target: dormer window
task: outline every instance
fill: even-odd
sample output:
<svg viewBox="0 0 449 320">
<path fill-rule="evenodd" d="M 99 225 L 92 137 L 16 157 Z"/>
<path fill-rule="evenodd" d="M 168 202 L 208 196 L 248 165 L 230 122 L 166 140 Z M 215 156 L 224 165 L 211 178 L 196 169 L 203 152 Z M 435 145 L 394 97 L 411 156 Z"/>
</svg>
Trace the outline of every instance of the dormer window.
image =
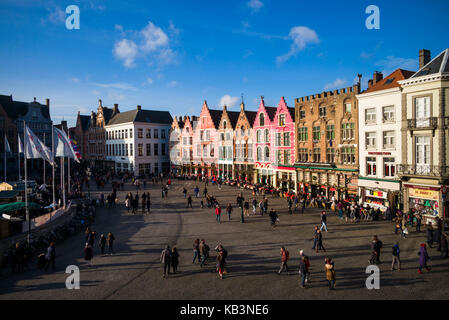
<svg viewBox="0 0 449 320">
<path fill-rule="evenodd" d="M 279 126 L 285 126 L 285 114 L 280 114 L 279 117 Z"/>
<path fill-rule="evenodd" d="M 262 112 L 259 116 L 259 124 L 260 126 L 264 126 L 265 125 L 264 120 L 264 115 Z"/>
</svg>

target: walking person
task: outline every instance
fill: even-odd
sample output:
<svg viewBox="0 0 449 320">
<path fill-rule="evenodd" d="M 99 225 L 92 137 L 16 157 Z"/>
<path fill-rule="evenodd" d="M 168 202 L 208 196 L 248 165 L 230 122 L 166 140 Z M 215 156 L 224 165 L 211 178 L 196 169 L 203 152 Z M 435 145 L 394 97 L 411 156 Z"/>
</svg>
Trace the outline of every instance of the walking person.
<svg viewBox="0 0 449 320">
<path fill-rule="evenodd" d="M 101 253 L 101 255 L 104 255 L 105 253 L 105 249 L 106 243 L 107 241 L 105 236 L 103 235 L 105 234 L 101 234 L 99 241 L 99 245 Z"/>
<path fill-rule="evenodd" d="M 125 206 L 127 210 L 128 214 L 130 210 L 130 198 L 127 196 L 125 200 Z"/>
<path fill-rule="evenodd" d="M 87 266 L 91 267 L 93 264 L 93 252 L 92 245 L 91 245 L 88 243 L 86 243 L 84 250 L 84 259 L 89 262 L 89 265 Z"/>
<path fill-rule="evenodd" d="M 321 230 L 317 230 L 317 243 L 316 252 L 317 254 L 319 250 L 323 250 L 325 253 L 326 251 L 323 245 L 322 240 L 322 235 Z"/>
<path fill-rule="evenodd" d="M 218 205 L 217 205 L 215 210 L 216 216 L 216 220 L 220 225 L 221 223 L 221 207 Z"/>
<path fill-rule="evenodd" d="M 329 290 L 334 290 L 335 286 L 336 279 L 335 278 L 335 270 L 333 260 L 332 262 L 331 258 L 326 258 L 325 260 L 325 264 L 324 269 L 326 274 L 326 278 L 329 284 Z"/>
<path fill-rule="evenodd" d="M 278 219 L 278 216 L 275 210 L 273 209 L 275 208 L 272 208 L 269 214 L 269 216 L 271 221 L 271 225 L 273 229 L 276 227 L 276 223 Z"/>
<path fill-rule="evenodd" d="M 178 251 L 176 247 L 173 247 L 171 255 L 171 264 L 173 271 L 174 274 L 177 274 L 178 270 L 179 260 L 179 255 Z"/>
<path fill-rule="evenodd" d="M 231 216 L 233 209 L 233 208 L 231 204 L 229 204 L 226 209 L 226 213 L 227 211 L 229 221 L 231 221 Z"/>
<path fill-rule="evenodd" d="M 253 211 L 253 215 L 256 215 L 257 205 L 257 201 L 255 197 L 252 202 Z"/>
<path fill-rule="evenodd" d="M 53 271 L 56 268 L 55 265 L 56 252 L 55 251 L 55 242 L 51 242 L 48 248 L 45 256 L 46 262 L 44 270 L 47 271 L 47 270 L 51 263 Z"/>
<path fill-rule="evenodd" d="M 162 250 L 160 258 L 160 260 L 163 265 L 164 272 L 163 274 L 163 278 L 165 278 L 170 274 L 171 262 L 171 251 L 170 246 L 167 245 L 164 250 Z"/>
<path fill-rule="evenodd" d="M 421 274 L 422 274 L 422 269 L 425 268 L 426 268 L 426 270 L 430 272 L 431 269 L 427 266 L 427 263 L 430 258 L 427 251 L 426 244 L 424 243 L 423 242 L 420 246 L 420 252 L 418 253 L 419 257 L 419 262 L 418 273 Z"/>
<path fill-rule="evenodd" d="M 150 213 L 151 206 L 151 202 L 149 192 L 147 198 L 146 203 L 148 214 Z"/>
<path fill-rule="evenodd" d="M 200 240 L 198 239 L 197 238 L 194 242 L 193 247 L 193 258 L 192 263 L 194 264 L 196 259 L 198 259 L 198 262 L 202 263 L 201 262 L 201 258 L 200 254 L 199 249 Z"/>
<path fill-rule="evenodd" d="M 289 275 L 289 271 L 288 264 L 287 265 L 289 258 L 289 252 L 284 248 L 286 247 L 282 246 L 280 251 L 281 259 L 281 265 L 279 271 L 276 273 L 279 275 L 285 270 L 286 270 L 288 275 Z"/>
<path fill-rule="evenodd" d="M 187 200 L 187 208 L 193 208 L 192 203 L 192 198 L 189 194 L 189 196 Z"/>
<path fill-rule="evenodd" d="M 382 242 L 380 241 L 376 235 L 374 235 L 371 244 L 371 257 L 369 261 L 370 264 L 376 264 L 376 265 L 381 263 L 380 258 L 381 250 L 382 246 Z"/>
<path fill-rule="evenodd" d="M 306 279 L 307 275 L 307 268 L 305 256 L 301 256 L 300 254 L 299 269 L 299 273 L 301 277 L 301 287 L 304 288 L 305 288 Z"/>
<path fill-rule="evenodd" d="M 114 253 L 113 246 L 115 239 L 114 234 L 113 236 L 112 232 L 109 232 L 107 236 L 107 237 L 106 241 L 107 239 L 108 249 L 108 254 L 111 255 Z"/>
<path fill-rule="evenodd" d="M 320 232 L 323 228 L 327 231 L 325 232 L 328 232 L 327 226 L 326 222 L 327 224 L 327 216 L 325 211 L 322 211 L 321 216 L 321 225 Z"/>
<path fill-rule="evenodd" d="M 431 223 L 429 222 L 427 226 L 427 243 L 430 249 L 431 248 L 432 248 L 433 241 L 434 235 L 434 231 Z"/>
<path fill-rule="evenodd" d="M 401 270 L 400 252 L 400 250 L 399 243 L 397 242 L 392 248 L 392 261 L 391 270 L 395 270 L 394 266 L 396 262 L 398 266 L 398 270 Z"/>
<path fill-rule="evenodd" d="M 442 232 L 440 241 L 441 251 L 441 258 L 448 258 L 448 247 L 447 234 Z"/>
<path fill-rule="evenodd" d="M 319 227 L 317 226 L 315 226 L 314 229 L 313 241 L 313 245 L 312 250 L 315 250 L 317 248 L 318 240 L 319 236 L 318 235 Z"/>
<path fill-rule="evenodd" d="M 202 267 L 204 266 L 208 255 L 207 248 L 206 244 L 204 239 L 202 239 L 199 245 L 199 252 L 201 256 L 200 265 L 200 267 Z"/>
</svg>

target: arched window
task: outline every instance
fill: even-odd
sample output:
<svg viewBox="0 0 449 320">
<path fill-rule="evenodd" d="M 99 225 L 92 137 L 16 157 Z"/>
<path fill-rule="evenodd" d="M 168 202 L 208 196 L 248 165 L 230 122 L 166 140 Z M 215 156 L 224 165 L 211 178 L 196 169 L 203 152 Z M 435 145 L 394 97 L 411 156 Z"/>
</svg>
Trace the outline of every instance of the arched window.
<svg viewBox="0 0 449 320">
<path fill-rule="evenodd" d="M 245 134 L 245 129 L 243 125 L 241 128 L 241 136 L 244 136 Z"/>
<path fill-rule="evenodd" d="M 261 147 L 258 147 L 257 150 L 257 161 L 261 161 L 262 159 L 262 152 Z"/>
<path fill-rule="evenodd" d="M 223 128 L 226 129 L 227 127 L 227 123 L 225 120 L 223 123 Z"/>
<path fill-rule="evenodd" d="M 257 138 L 256 136 L 257 143 L 260 143 L 261 141 L 261 132 L 259 129 L 257 132 Z"/>
<path fill-rule="evenodd" d="M 269 142 L 269 130 L 267 129 L 265 129 L 264 134 L 264 142 L 267 143 Z"/>
<path fill-rule="evenodd" d="M 265 159 L 263 160 L 268 161 L 269 161 L 270 155 L 270 151 L 267 145 L 265 148 Z"/>
<path fill-rule="evenodd" d="M 264 115 L 262 112 L 259 116 L 259 124 L 260 126 L 264 126 L 265 125 L 264 120 Z"/>
</svg>

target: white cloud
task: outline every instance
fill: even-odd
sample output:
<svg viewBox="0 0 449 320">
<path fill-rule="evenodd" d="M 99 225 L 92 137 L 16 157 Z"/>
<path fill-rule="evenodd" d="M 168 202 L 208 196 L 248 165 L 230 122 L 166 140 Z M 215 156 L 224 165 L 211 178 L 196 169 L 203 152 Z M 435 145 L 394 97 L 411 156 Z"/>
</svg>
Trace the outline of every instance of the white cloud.
<svg viewBox="0 0 449 320">
<path fill-rule="evenodd" d="M 315 31 L 307 27 L 303 26 L 297 26 L 290 29 L 289 37 L 293 42 L 288 53 L 284 55 L 277 57 L 276 61 L 278 65 L 282 64 L 288 60 L 292 57 L 297 55 L 297 53 L 305 49 L 308 44 L 319 43 L 320 41 Z"/>
<path fill-rule="evenodd" d="M 226 105 L 227 107 L 231 108 L 235 106 L 239 103 L 240 99 L 239 97 L 233 97 L 229 95 L 224 95 L 220 100 L 219 105 L 222 107 Z"/>
<path fill-rule="evenodd" d="M 347 81 L 343 79 L 337 78 L 334 82 L 326 84 L 324 87 L 324 90 L 337 89 L 344 87 L 346 85 Z"/>
<path fill-rule="evenodd" d="M 81 80 L 79 78 L 73 77 L 68 80 L 74 83 L 80 83 Z"/>
<path fill-rule="evenodd" d="M 114 54 L 119 60 L 123 60 L 124 64 L 125 67 L 130 68 L 134 67 L 135 66 L 135 62 L 134 62 L 138 52 L 137 45 L 131 40 L 123 39 L 120 41 L 116 42 L 114 48 L 113 52 Z"/>
<path fill-rule="evenodd" d="M 127 83 L 111 83 L 107 84 L 101 83 L 94 83 L 94 85 L 99 87 L 106 88 L 111 88 L 115 89 L 126 90 L 137 91 L 137 89 L 133 86 Z"/>
<path fill-rule="evenodd" d="M 124 101 L 126 97 L 125 96 L 125 95 L 117 93 L 118 92 L 108 92 L 108 97 L 110 100 L 117 101 Z"/>
<path fill-rule="evenodd" d="M 97 90 L 92 90 L 92 92 L 91 92 L 93 95 L 98 97 L 99 95 L 100 97 L 100 92 Z"/>
<path fill-rule="evenodd" d="M 159 67 L 165 65 L 177 63 L 177 55 L 170 45 L 170 39 L 166 32 L 156 25 L 149 21 L 147 25 L 141 30 L 137 32 L 128 32 L 124 31 L 123 27 L 119 25 L 115 25 L 115 30 L 120 32 L 122 37 L 129 33 L 131 39 L 124 38 L 120 41 L 116 42 L 114 50 L 114 55 L 121 60 L 123 60 L 125 67 L 130 68 L 135 66 L 135 60 L 138 58 L 146 58 L 150 61 L 149 65 L 156 65 Z M 177 36 L 181 31 L 175 27 L 172 21 L 169 22 L 168 33 L 172 36 Z"/>
<path fill-rule="evenodd" d="M 170 87 L 174 87 L 178 84 L 177 83 L 176 81 L 172 81 L 168 83 L 168 86 Z"/>
<path fill-rule="evenodd" d="M 248 7 L 252 9 L 252 12 L 258 12 L 263 6 L 264 8 L 264 3 L 262 1 L 258 0 L 250 0 L 247 4 Z"/>
<path fill-rule="evenodd" d="M 153 79 L 149 77 L 147 79 L 147 83 L 149 84 L 153 84 Z"/>
<path fill-rule="evenodd" d="M 49 12 L 46 17 L 41 19 L 41 23 L 45 24 L 47 22 L 55 24 L 61 24 L 65 23 L 66 17 L 67 17 L 65 12 L 59 7 L 54 7 L 56 8 L 49 8 L 45 9 Z"/>
</svg>

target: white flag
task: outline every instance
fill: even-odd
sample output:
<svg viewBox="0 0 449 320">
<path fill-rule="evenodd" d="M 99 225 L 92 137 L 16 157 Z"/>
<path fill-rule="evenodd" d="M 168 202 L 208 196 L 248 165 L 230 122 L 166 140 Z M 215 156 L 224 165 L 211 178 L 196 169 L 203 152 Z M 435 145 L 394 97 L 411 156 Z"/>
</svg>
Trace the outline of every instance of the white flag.
<svg viewBox="0 0 449 320">
<path fill-rule="evenodd" d="M 18 136 L 18 150 L 19 154 L 22 153 L 23 153 L 23 145 L 19 134 Z"/>
<path fill-rule="evenodd" d="M 36 135 L 26 126 L 25 133 L 26 133 L 25 140 L 25 157 L 28 159 L 32 159 L 41 158 L 47 161 L 51 164 L 54 165 L 53 158 L 53 154 L 48 147 L 44 145 Z"/>
<path fill-rule="evenodd" d="M 6 134 L 5 135 L 5 149 L 6 153 L 11 153 L 11 151 L 9 143 L 7 139 Z"/>
<path fill-rule="evenodd" d="M 60 157 L 66 157 L 71 158 L 78 162 L 79 162 L 75 152 L 72 147 L 69 139 L 65 132 L 57 128 L 54 128 L 54 134 L 55 142 L 54 140 L 55 152 L 55 156 Z"/>
</svg>

